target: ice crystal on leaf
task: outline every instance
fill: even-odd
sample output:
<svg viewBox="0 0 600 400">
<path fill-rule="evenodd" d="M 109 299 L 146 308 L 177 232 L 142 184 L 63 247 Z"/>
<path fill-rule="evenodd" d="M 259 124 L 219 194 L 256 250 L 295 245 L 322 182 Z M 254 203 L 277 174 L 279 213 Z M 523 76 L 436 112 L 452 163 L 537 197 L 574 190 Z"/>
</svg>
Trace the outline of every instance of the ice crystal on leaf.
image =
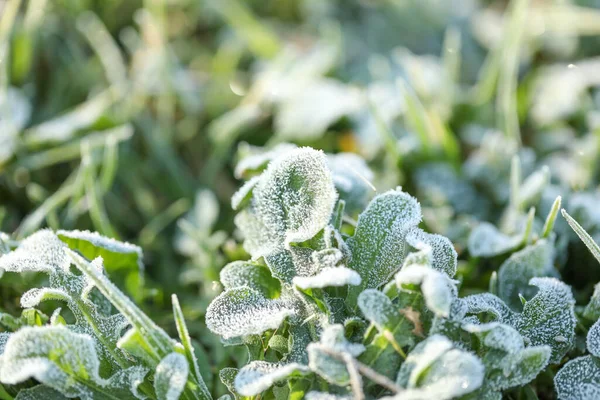
<svg viewBox="0 0 600 400">
<path fill-rule="evenodd" d="M 206 323 L 210 330 L 226 339 L 251 335 L 260 334 L 267 330 L 278 328 L 286 318 L 297 313 L 291 303 L 281 300 L 273 300 L 265 298 L 261 293 L 251 288 L 245 286 L 227 290 L 217 297 L 210 305 L 207 310 Z"/>
<path fill-rule="evenodd" d="M 254 396 L 264 391 L 279 381 L 287 379 L 291 376 L 306 375 L 309 371 L 308 367 L 302 365 L 297 363 L 283 364 L 271 363 L 263 361 L 253 361 L 238 372 L 235 378 L 235 388 L 242 396 Z"/>
<path fill-rule="evenodd" d="M 178 400 L 183 391 L 185 384 L 186 384 L 189 371 L 189 365 L 184 355 L 174 352 L 164 358 L 157 366 L 154 379 L 154 385 L 157 396 L 159 400 Z"/>
</svg>

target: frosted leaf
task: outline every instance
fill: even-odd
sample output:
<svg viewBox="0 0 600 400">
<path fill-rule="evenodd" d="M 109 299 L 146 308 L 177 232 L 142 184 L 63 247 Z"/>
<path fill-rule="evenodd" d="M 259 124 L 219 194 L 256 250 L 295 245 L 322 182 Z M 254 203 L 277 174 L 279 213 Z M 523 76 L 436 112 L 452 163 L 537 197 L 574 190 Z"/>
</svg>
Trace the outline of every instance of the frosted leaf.
<svg viewBox="0 0 600 400">
<path fill-rule="evenodd" d="M 409 232 L 406 238 L 407 243 L 412 247 L 416 249 L 422 250 L 425 246 L 431 248 L 431 266 L 436 270 L 446 273 L 449 277 L 453 277 L 455 275 L 457 266 L 457 253 L 453 245 L 449 239 L 441 235 L 427 233 L 419 228 L 415 228 Z"/>
<path fill-rule="evenodd" d="M 597 320 L 588 331 L 586 343 L 588 351 L 595 357 L 600 357 L 600 320 Z"/>
<path fill-rule="evenodd" d="M 358 286 L 361 282 L 361 276 L 355 271 L 345 267 L 325 267 L 316 275 L 308 277 L 297 277 L 293 278 L 293 284 L 302 289 L 333 287 L 339 287 L 349 285 Z"/>
<path fill-rule="evenodd" d="M 490 293 L 484 293 L 467 296 L 463 300 L 469 314 L 487 314 L 493 317 L 494 320 L 499 322 L 506 323 L 512 326 L 516 315 L 500 298 Z"/>
<path fill-rule="evenodd" d="M 491 294 L 487 293 L 469 296 L 464 299 L 469 314 L 490 313 L 496 321 L 510 325 L 523 335 L 527 344 L 532 346 L 541 345 L 547 345 L 552 348 L 552 354 L 549 363 L 558 363 L 561 359 L 572 346 L 574 341 L 576 321 L 574 311 L 574 300 L 569 286 L 554 278 L 532 278 L 529 283 L 539 288 L 538 293 L 530 300 L 524 304 L 522 313 L 513 312 L 502 300 Z"/>
<path fill-rule="evenodd" d="M 358 305 L 365 318 L 367 319 L 375 325 L 380 332 L 386 329 L 392 329 L 398 324 L 401 317 L 398 309 L 384 293 L 374 289 L 365 289 L 359 296 L 358 301 Z"/>
<path fill-rule="evenodd" d="M 267 330 L 278 328 L 286 318 L 295 314 L 295 310 L 288 302 L 281 300 L 273 300 L 265 298 L 261 293 L 248 287 L 240 287 L 225 291 L 212 301 L 206 312 L 206 324 L 210 330 L 226 339 L 262 333 Z"/>
<path fill-rule="evenodd" d="M 158 400 L 178 400 L 184 389 L 186 384 L 189 372 L 189 366 L 186 357 L 179 353 L 173 352 L 162 359 L 156 368 L 154 376 L 154 387 Z"/>
<path fill-rule="evenodd" d="M 226 265 L 220 272 L 220 279 L 225 290 L 243 286 L 247 286 L 261 292 L 265 297 L 272 298 L 276 297 L 279 293 L 281 289 L 281 285 L 279 281 L 271 276 L 269 269 L 265 266 L 246 261 L 235 261 Z"/>
<path fill-rule="evenodd" d="M 237 399 L 239 396 L 235 388 L 235 383 L 234 385 L 235 378 L 239 370 L 237 368 L 225 367 L 219 371 L 219 378 L 220 380 L 234 396 Z"/>
<path fill-rule="evenodd" d="M 293 150 L 297 149 L 297 145 L 290 143 L 282 143 L 275 146 L 271 149 L 265 151 L 264 148 L 251 146 L 243 143 L 240 147 L 240 151 L 247 153 L 237 164 L 234 171 L 235 177 L 239 179 L 254 173 L 262 172 L 271 161 Z"/>
<path fill-rule="evenodd" d="M 309 148 L 300 148 L 285 154 L 271 163 L 262 175 L 254 188 L 250 204 L 235 217 L 236 224 L 245 236 L 244 248 L 255 258 L 268 255 L 285 245 L 295 242 L 302 242 L 312 238 L 327 225 L 334 207 L 337 197 L 332 178 L 323 153 Z"/>
<path fill-rule="evenodd" d="M 250 200 L 252 196 L 252 192 L 257 184 L 260 182 L 260 176 L 255 176 L 243 184 L 233 195 L 231 199 L 231 206 L 234 211 L 239 209 L 245 206 Z"/>
<path fill-rule="evenodd" d="M 479 325 L 466 324 L 463 329 L 478 336 L 481 344 L 478 354 L 484 354 L 482 358 L 486 369 L 486 385 L 490 388 L 498 391 L 517 386 L 521 386 L 533 380 L 547 365 L 551 354 L 551 348 L 547 346 L 535 346 L 525 348 L 523 339 L 517 331 L 508 325 L 493 322 Z"/>
<path fill-rule="evenodd" d="M 562 400 L 583 400 L 600 398 L 600 359 L 590 355 L 586 355 L 569 361 L 559 370 L 554 379 L 555 388 L 558 394 L 558 398 Z"/>
<path fill-rule="evenodd" d="M 89 260 L 92 260 L 100 256 L 108 266 L 112 269 L 130 268 L 135 269 L 143 269 L 143 256 L 142 249 L 138 246 L 126 242 L 122 242 L 102 235 L 96 232 L 73 230 L 71 231 L 59 230 L 56 235 L 73 250 L 76 250 Z"/>
<path fill-rule="evenodd" d="M 243 396 L 255 396 L 268 389 L 276 383 L 287 379 L 293 376 L 307 375 L 310 371 L 306 366 L 296 363 L 285 364 L 271 363 L 264 361 L 253 361 L 239 370 L 235 378 L 235 388 L 237 392 Z"/>
<path fill-rule="evenodd" d="M 554 257 L 554 247 L 552 243 L 547 240 L 543 239 L 519 251 L 512 254 L 501 266 L 498 272 L 498 295 L 514 310 L 519 310 L 523 307 L 518 295 L 520 294 L 527 298 L 532 298 L 538 289 L 527 284 L 532 277 L 557 276 L 558 274 L 553 265 Z"/>
<path fill-rule="evenodd" d="M 494 349 L 501 350 L 508 353 L 513 353 L 522 350 L 524 347 L 524 343 L 522 337 L 515 329 L 508 325 L 495 322 L 479 324 L 472 324 L 468 323 L 463 326 L 463 329 L 479 337 L 483 346 Z"/>
<path fill-rule="evenodd" d="M 521 316 L 516 325 L 516 329 L 524 336 L 530 340 L 530 345 L 549 345 L 552 349 L 551 363 L 558 363 L 574 343 L 576 319 L 574 312 L 574 306 L 575 302 L 570 287 L 555 278 L 534 278 L 530 280 L 530 285 L 538 286 L 539 290 L 535 297 L 525 303 Z"/>
<path fill-rule="evenodd" d="M 0 372 L 0 382 L 7 384 L 17 384 L 31 378 L 59 390 L 68 397 L 79 396 L 83 399 L 91 400 L 93 396 L 88 387 L 80 382 L 90 380 L 103 385 L 107 384 L 98 376 L 99 362 L 91 336 L 74 333 L 63 327 L 57 327 L 26 327 L 14 333 L 9 339 L 2 357 Z"/>
<path fill-rule="evenodd" d="M 309 359 L 309 368 L 329 382 L 337 385 L 344 386 L 350 382 L 350 376 L 345 363 L 330 355 L 326 352 L 331 351 L 342 355 L 344 354 L 350 357 L 356 357 L 365 351 L 365 347 L 361 344 L 353 343 L 349 342 L 344 336 L 344 329 L 342 325 L 335 324 L 325 328 L 318 343 L 310 343 L 307 348 Z"/>
<path fill-rule="evenodd" d="M 21 300 L 21 307 L 26 308 L 30 308 L 38 306 L 40 302 L 51 300 L 58 300 L 68 302 L 72 300 L 68 293 L 67 294 L 64 290 L 51 288 L 35 288 L 28 291 L 22 295 Z"/>
<path fill-rule="evenodd" d="M 586 306 L 584 310 L 583 315 L 588 319 L 592 320 L 596 320 L 600 318 L 600 283 L 598 283 L 594 286 L 594 290 L 589 302 Z"/>
<path fill-rule="evenodd" d="M 453 285 L 452 281 L 443 273 L 422 265 L 410 265 L 404 267 L 395 277 L 396 283 L 399 288 L 405 290 L 413 290 L 414 286 L 419 286 L 425 300 L 426 305 L 434 314 L 444 317 L 448 317 L 450 312 L 450 308 L 455 295 L 452 289 Z"/>
<path fill-rule="evenodd" d="M 375 288 L 388 281 L 392 274 L 399 269 L 406 255 L 405 235 L 421 221 L 421 211 L 418 202 L 411 196 L 401 191 L 391 190 L 374 198 L 366 209 L 359 217 L 354 236 L 347 241 L 352 257 L 349 263 L 349 267 L 357 271 L 362 277 L 361 286 L 349 289 L 349 298 L 351 303 L 355 302 L 358 295 L 364 288 Z"/>
<path fill-rule="evenodd" d="M 24 239 L 14 251 L 0 257 L 0 269 L 12 272 L 40 272 L 51 273 L 57 270 L 69 270 L 70 262 L 64 250 L 66 247 L 51 230 L 45 229 L 37 232 Z"/>
<path fill-rule="evenodd" d="M 24 389 L 20 390 L 14 400 L 38 400 L 42 399 L 47 400 L 64 400 L 68 399 L 64 395 L 52 388 L 48 386 L 44 385 L 38 385 L 32 388 Z"/>
<path fill-rule="evenodd" d="M 479 388 L 483 382 L 485 369 L 480 360 L 473 354 L 455 347 L 451 341 L 442 335 L 433 335 L 416 346 L 410 353 L 402 365 L 398 374 L 397 383 L 406 390 L 397 395 L 397 399 L 449 399 L 467 394 Z"/>
<path fill-rule="evenodd" d="M 509 236 L 502 233 L 493 225 L 486 222 L 481 222 L 471 233 L 468 240 L 468 248 L 471 256 L 478 257 L 491 257 L 509 252 L 515 249 L 522 243 L 523 237 L 522 235 Z"/>
<path fill-rule="evenodd" d="M 305 399 L 306 400 L 351 400 L 351 397 L 347 396 L 337 395 L 328 393 L 313 391 L 311 391 L 306 394 Z"/>
<path fill-rule="evenodd" d="M 348 214 L 352 215 L 363 210 L 366 207 L 370 197 L 375 191 L 371 183 L 374 178 L 374 175 L 363 158 L 353 153 L 338 153 L 327 156 L 328 163 L 333 175 L 333 181 L 341 199 L 345 201 L 345 209 Z"/>
</svg>

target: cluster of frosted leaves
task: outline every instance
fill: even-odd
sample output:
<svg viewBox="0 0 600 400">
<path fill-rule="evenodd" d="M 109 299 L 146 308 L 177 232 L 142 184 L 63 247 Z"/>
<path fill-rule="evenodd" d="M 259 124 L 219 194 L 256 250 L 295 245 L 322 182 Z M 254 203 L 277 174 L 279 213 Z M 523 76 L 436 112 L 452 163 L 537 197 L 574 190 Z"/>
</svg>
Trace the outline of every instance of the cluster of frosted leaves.
<svg viewBox="0 0 600 400">
<path fill-rule="evenodd" d="M 592 399 L 600 397 L 600 319 L 588 330 L 586 345 L 587 349 L 590 354 L 573 359 L 566 363 L 556 375 L 554 381 L 557 392 L 561 400 L 577 400 Z"/>
<path fill-rule="evenodd" d="M 463 329 L 478 339 L 473 349 L 480 356 L 485 368 L 485 380 L 482 387 L 472 394 L 472 399 L 483 398 L 490 399 L 501 398 L 501 391 L 513 387 L 524 385 L 533 380 L 548 364 L 551 354 L 551 349 L 548 345 L 534 346 L 526 346 L 522 336 L 517 330 L 508 325 L 496 322 L 480 324 L 464 324 Z"/>
<path fill-rule="evenodd" d="M 511 326 L 519 332 L 528 346 L 548 345 L 552 351 L 549 363 L 558 363 L 572 347 L 574 343 L 576 320 L 574 310 L 575 302 L 570 288 L 565 284 L 555 278 L 537 277 L 530 280 L 529 284 L 538 287 L 538 293 L 528 301 L 523 298 L 524 304 L 520 313 L 512 310 L 498 297 L 489 293 L 468 296 L 464 298 L 467 314 L 472 315 L 487 315 L 495 321 Z"/>
<path fill-rule="evenodd" d="M 446 337 L 439 335 L 433 335 L 417 345 L 408 356 L 400 368 L 396 382 L 401 387 L 406 389 L 393 397 L 388 397 L 384 399 L 450 399 L 464 395 L 474 391 L 483 384 L 485 369 L 480 359 L 470 352 L 461 349 Z"/>
<path fill-rule="evenodd" d="M 138 391 L 138 386 L 153 372 L 156 398 L 160 400 L 178 399 L 188 381 L 193 382 L 202 398 L 209 400 L 210 396 L 199 374 L 187 374 L 191 364 L 197 372 L 196 361 L 189 343 L 186 329 L 179 308 L 174 306 L 182 345 L 178 344 L 156 325 L 105 276 L 102 256 L 117 260 L 122 255 L 118 268 L 137 270 L 141 265 L 141 250 L 136 246 L 106 238 L 96 233 L 60 231 L 60 236 L 49 230 L 41 230 L 24 239 L 17 248 L 0 257 L 0 269 L 13 273 L 40 272 L 49 275 L 49 286 L 31 289 L 21 296 L 21 305 L 26 308 L 20 320 L 13 318 L 10 327 L 15 333 L 3 333 L 0 339 L 0 382 L 6 385 L 19 384 L 32 378 L 41 384 L 18 392 L 17 399 L 35 398 L 43 394 L 45 398 L 77 397 L 83 399 L 124 399 L 147 398 Z M 56 308 L 49 319 L 38 312 L 30 324 L 28 315 L 43 301 L 56 300 L 66 303 L 75 318 L 74 324 L 67 324 L 61 316 L 61 308 Z M 90 263 L 81 254 L 97 257 Z M 72 264 L 82 273 L 75 273 Z"/>
<path fill-rule="evenodd" d="M 5 384 L 17 384 L 32 378 L 59 391 L 67 397 L 78 397 L 84 400 L 124 398 L 142 398 L 136 389 L 148 371 L 142 367 L 133 367 L 119 372 L 107 380 L 100 378 L 100 364 L 93 340 L 89 335 L 74 333 L 62 325 L 52 327 L 26 327 L 11 335 L 6 344 L 0 362 L 0 381 Z"/>
</svg>

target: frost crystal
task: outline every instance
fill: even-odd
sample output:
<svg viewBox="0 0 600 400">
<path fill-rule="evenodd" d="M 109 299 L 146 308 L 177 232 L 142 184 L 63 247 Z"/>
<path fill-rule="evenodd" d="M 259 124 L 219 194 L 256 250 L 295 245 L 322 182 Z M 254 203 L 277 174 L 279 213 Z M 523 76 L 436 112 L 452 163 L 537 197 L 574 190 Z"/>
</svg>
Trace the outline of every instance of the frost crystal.
<svg viewBox="0 0 600 400">
<path fill-rule="evenodd" d="M 282 300 L 271 300 L 266 298 L 259 292 L 248 287 L 240 287 L 225 291 L 220 295 L 209 305 L 206 315 L 206 324 L 210 330 L 226 339 L 256 334 L 260 334 L 268 329 L 275 329 L 280 326 L 284 319 L 295 314 L 294 308 L 288 303 Z"/>
<path fill-rule="evenodd" d="M 283 364 L 271 363 L 264 361 L 253 361 L 241 369 L 235 377 L 235 389 L 243 396 L 253 396 L 259 394 L 281 380 L 284 380 L 293 375 L 304 375 L 310 372 L 307 367 L 297 363 Z"/>
<path fill-rule="evenodd" d="M 16 250 L 0 257 L 0 269 L 12 272 L 40 272 L 51 273 L 55 270 L 66 270 L 70 267 L 70 262 L 64 250 L 66 247 L 50 229 L 41 230 L 31 235 L 22 241 Z"/>
<path fill-rule="evenodd" d="M 302 289 L 314 288 L 335 287 L 350 285 L 360 285 L 361 281 L 360 275 L 355 271 L 345 267 L 325 267 L 314 276 L 308 277 L 296 277 L 292 280 L 294 284 Z"/>
<path fill-rule="evenodd" d="M 422 251 L 426 247 L 431 248 L 431 266 L 438 271 L 446 273 L 449 277 L 453 277 L 455 275 L 457 266 L 457 253 L 449 239 L 443 236 L 435 234 L 429 234 L 418 228 L 415 228 L 409 232 L 406 238 L 408 244 L 414 248 Z"/>
</svg>

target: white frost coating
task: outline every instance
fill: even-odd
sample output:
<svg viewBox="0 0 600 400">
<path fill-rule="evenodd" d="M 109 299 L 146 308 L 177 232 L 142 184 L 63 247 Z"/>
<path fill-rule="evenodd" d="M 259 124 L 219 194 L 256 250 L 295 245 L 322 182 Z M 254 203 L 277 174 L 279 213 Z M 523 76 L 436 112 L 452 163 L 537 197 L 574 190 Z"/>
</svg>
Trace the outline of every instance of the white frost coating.
<svg viewBox="0 0 600 400">
<path fill-rule="evenodd" d="M 358 305 L 365 318 L 374 323 L 379 331 L 382 331 L 387 328 L 391 327 L 394 316 L 399 315 L 398 308 L 394 306 L 390 299 L 383 293 L 374 289 L 365 289 L 359 296 L 358 301 Z"/>
<path fill-rule="evenodd" d="M 471 233 L 468 240 L 468 246 L 469 252 L 472 256 L 491 257 L 508 252 L 518 246 L 522 241 L 522 235 L 509 236 L 502 233 L 493 225 L 486 222 L 481 222 Z"/>
<path fill-rule="evenodd" d="M 226 290 L 238 287 L 246 286 L 260 291 L 268 297 L 275 291 L 279 289 L 280 285 L 279 281 L 272 277 L 269 269 L 265 266 L 246 261 L 235 261 L 226 265 L 220 272 L 220 280 Z"/>
<path fill-rule="evenodd" d="M 45 229 L 32 234 L 21 242 L 17 249 L 7 254 L 0 257 L 0 269 L 12 272 L 40 272 L 51 273 L 56 269 L 69 270 L 70 262 L 64 250 L 66 247 L 51 230 Z"/>
<path fill-rule="evenodd" d="M 102 386 L 106 385 L 107 381 L 102 380 L 98 374 L 99 368 L 99 363 L 93 340 L 89 335 L 74 333 L 61 326 L 53 327 L 25 327 L 14 333 L 8 340 L 1 360 L 0 381 L 6 384 L 16 384 L 32 378 L 54 388 L 71 397 L 79 396 L 83 399 L 92 399 L 87 387 L 72 378 L 66 371 L 83 379 L 89 379 Z"/>
<path fill-rule="evenodd" d="M 271 363 L 264 361 L 253 361 L 241 369 L 237 374 L 235 378 L 235 389 L 243 396 L 254 396 L 266 390 L 276 383 L 287 378 L 292 375 L 303 375 L 311 372 L 307 367 L 298 363 L 283 364 L 277 363 Z"/>
<path fill-rule="evenodd" d="M 587 337 L 586 345 L 589 352 L 596 357 L 600 357 L 600 320 L 597 320 L 592 326 L 588 332 Z"/>
<path fill-rule="evenodd" d="M 483 383 L 485 369 L 480 360 L 471 353 L 455 348 L 451 341 L 442 335 L 433 335 L 413 349 L 402 366 L 398 376 L 398 383 L 408 389 L 389 399 L 437 399 L 444 400 L 459 397 L 478 389 Z"/>
<path fill-rule="evenodd" d="M 360 285 L 361 281 L 360 275 L 355 271 L 345 267 L 324 267 L 317 275 L 309 277 L 297 277 L 293 278 L 293 284 L 303 289 L 331 287 L 337 287 L 349 285 L 354 285 L 352 286 Z"/>
<path fill-rule="evenodd" d="M 71 297 L 62 289 L 48 288 L 35 288 L 28 291 L 22 295 L 20 303 L 22 308 L 30 308 L 38 306 L 42 301 L 53 300 L 58 300 L 67 302 L 71 301 Z"/>
<path fill-rule="evenodd" d="M 338 323 L 325 328 L 321 335 L 319 343 L 334 351 L 347 353 L 355 357 L 365 351 L 365 346 L 358 343 L 352 343 L 347 340 L 344 335 L 344 327 Z"/>
<path fill-rule="evenodd" d="M 233 195 L 231 199 L 231 206 L 233 210 L 238 210 L 243 203 L 250 197 L 253 190 L 260 180 L 260 176 L 255 176 L 243 184 Z"/>
<path fill-rule="evenodd" d="M 446 274 L 422 265 L 408 265 L 396 274 L 396 284 L 401 289 L 406 289 L 406 285 L 420 285 L 427 307 L 438 316 L 449 317 L 450 309 L 454 296 L 452 288 L 453 283 Z"/>
<path fill-rule="evenodd" d="M 189 371 L 189 366 L 186 357 L 179 353 L 173 352 L 162 359 L 156 368 L 154 379 L 154 386 L 158 400 L 178 400 L 185 387 Z"/>
<path fill-rule="evenodd" d="M 487 347 L 504 351 L 510 353 L 518 352 L 524 348 L 524 343 L 522 337 L 515 329 L 508 325 L 496 322 L 490 322 L 492 323 L 476 324 L 471 324 L 469 323 L 462 326 L 465 331 L 475 334 L 483 339 L 483 344 Z"/>
<path fill-rule="evenodd" d="M 260 334 L 269 329 L 276 329 L 287 317 L 295 314 L 294 308 L 284 300 L 273 300 L 265 298 L 261 293 L 248 287 L 240 287 L 225 291 L 212 301 L 207 310 L 206 317 L 206 324 L 210 330 L 226 339 L 255 334 Z"/>
<path fill-rule="evenodd" d="M 559 399 L 564 400 L 579 400 L 596 399 L 600 398 L 600 368 L 597 358 L 587 355 L 568 361 L 556 375 L 554 381 L 555 386 Z"/>
<path fill-rule="evenodd" d="M 322 152 L 308 148 L 300 148 L 287 153 L 271 162 L 254 188 L 249 206 L 237 215 L 235 221 L 245 237 L 244 246 L 254 259 L 271 254 L 289 243 L 306 241 L 314 236 L 327 225 L 336 202 L 337 196 L 325 156 Z"/>
<path fill-rule="evenodd" d="M 309 391 L 305 396 L 305 400 L 351 400 L 351 397 L 347 396 L 336 395 L 328 393 L 313 391 Z"/>
<path fill-rule="evenodd" d="M 92 232 L 88 230 L 83 231 L 77 230 L 59 230 L 56 235 L 64 236 L 68 238 L 89 242 L 93 245 L 117 253 L 137 253 L 140 258 L 142 257 L 142 250 L 139 246 L 126 242 L 122 242 L 102 235 L 97 232 Z"/>
<path fill-rule="evenodd" d="M 415 228 L 410 231 L 406 238 L 407 243 L 417 249 L 422 250 L 426 247 L 431 248 L 431 266 L 437 270 L 446 273 L 449 277 L 453 277 L 455 275 L 457 266 L 457 253 L 451 241 L 447 238 L 441 235 L 435 234 L 430 234 L 425 232 L 419 228 Z"/>
<path fill-rule="evenodd" d="M 364 278 L 360 288 L 375 288 L 388 281 L 390 277 L 400 266 L 406 254 L 405 235 L 413 228 L 418 225 L 421 220 L 421 211 L 419 203 L 413 197 L 401 191 L 391 190 L 374 198 L 363 213 L 359 217 L 356 230 L 354 236 L 348 240 L 348 245 L 351 251 L 352 256 L 349 267 L 357 271 Z"/>
<path fill-rule="evenodd" d="M 139 246 L 126 242 L 122 242 L 102 235 L 96 232 L 75 230 L 68 231 L 66 230 L 59 230 L 56 235 L 74 240 L 86 242 L 90 243 L 94 247 L 100 248 L 112 253 L 129 254 L 135 254 L 137 257 L 138 268 L 143 269 L 143 251 Z"/>
</svg>

